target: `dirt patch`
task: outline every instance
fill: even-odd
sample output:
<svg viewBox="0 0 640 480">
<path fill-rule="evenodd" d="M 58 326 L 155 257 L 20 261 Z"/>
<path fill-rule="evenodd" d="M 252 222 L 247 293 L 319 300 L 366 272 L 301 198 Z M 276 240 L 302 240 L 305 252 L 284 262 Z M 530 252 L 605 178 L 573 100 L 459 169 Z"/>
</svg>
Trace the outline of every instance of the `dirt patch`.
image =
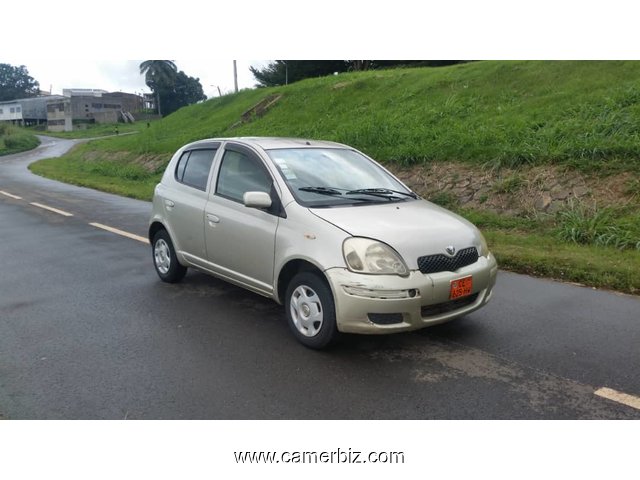
<svg viewBox="0 0 640 480">
<path fill-rule="evenodd" d="M 133 161 L 133 163 L 140 166 L 150 173 L 160 173 L 164 170 L 170 159 L 172 155 L 150 154 L 145 154 L 136 157 Z"/>
<path fill-rule="evenodd" d="M 108 160 L 109 161 L 124 161 L 131 157 L 131 153 L 126 151 L 112 152 L 103 152 L 99 150 L 90 150 L 83 153 L 82 159 L 89 162 Z"/>
<path fill-rule="evenodd" d="M 333 85 L 331 88 L 335 90 L 344 88 L 345 87 L 353 83 L 352 81 L 342 81 L 344 82 L 339 82 Z"/>
<path fill-rule="evenodd" d="M 408 168 L 396 168 L 390 166 L 391 170 L 412 189 L 426 198 L 433 199 L 446 206 L 457 206 L 486 209 L 501 213 L 523 215 L 542 213 L 554 213 L 564 208 L 571 202 L 579 202 L 594 203 L 600 207 L 637 204 L 639 199 L 630 192 L 628 186 L 634 177 L 630 172 L 604 177 L 587 176 L 576 171 L 554 166 L 543 166 L 524 168 L 516 170 L 504 169 L 497 171 L 451 162 L 415 166 Z"/>
<path fill-rule="evenodd" d="M 277 104 L 278 102 L 283 96 L 282 94 L 272 94 L 274 95 L 269 95 L 263 99 L 257 104 L 242 113 L 241 118 L 230 127 L 232 129 L 261 117 L 265 115 L 267 111 Z"/>
<path fill-rule="evenodd" d="M 104 152 L 96 150 L 91 150 L 83 154 L 83 160 L 89 162 L 99 162 L 103 161 L 112 162 L 130 163 L 141 167 L 148 172 L 153 173 L 159 173 L 163 171 L 170 159 L 172 155 L 164 154 L 149 154 L 135 155 L 130 152 L 125 151 L 109 152 Z"/>
</svg>

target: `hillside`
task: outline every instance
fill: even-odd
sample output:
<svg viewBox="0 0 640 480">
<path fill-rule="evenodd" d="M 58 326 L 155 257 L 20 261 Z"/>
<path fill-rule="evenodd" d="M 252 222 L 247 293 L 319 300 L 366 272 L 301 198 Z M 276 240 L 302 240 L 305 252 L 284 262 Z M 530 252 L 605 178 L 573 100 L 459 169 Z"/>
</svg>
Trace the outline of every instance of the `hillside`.
<svg viewBox="0 0 640 480">
<path fill-rule="evenodd" d="M 171 154 L 183 144 L 200 138 L 238 136 L 290 136 L 332 140 L 352 145 L 387 165 L 420 194 L 467 216 L 484 229 L 503 267 L 632 292 L 640 291 L 640 174 L 640 62 L 512 62 L 484 61 L 446 67 L 357 72 L 303 81 L 288 86 L 244 91 L 182 109 L 134 135 L 95 141 L 81 146 L 62 159 L 40 162 L 32 166 L 34 172 L 53 178 L 148 200 Z M 242 115 L 261 102 L 271 102 L 279 97 L 263 115 Z"/>
<path fill-rule="evenodd" d="M 546 162 L 567 163 L 586 168 L 605 161 L 609 164 L 625 163 L 640 156 L 640 62 L 478 62 L 448 67 L 361 72 L 309 80 L 283 87 L 245 91 L 180 110 L 137 138 L 102 144 L 95 148 L 134 151 L 138 153 L 169 153 L 187 141 L 205 137 L 255 135 L 297 136 L 328 139 L 351 144 L 384 161 L 406 164 L 435 160 L 440 161 L 452 160 L 479 163 L 491 162 L 508 166 Z M 236 128 L 230 128 L 245 111 L 265 97 L 282 93 L 282 97 L 264 117 Z"/>
</svg>

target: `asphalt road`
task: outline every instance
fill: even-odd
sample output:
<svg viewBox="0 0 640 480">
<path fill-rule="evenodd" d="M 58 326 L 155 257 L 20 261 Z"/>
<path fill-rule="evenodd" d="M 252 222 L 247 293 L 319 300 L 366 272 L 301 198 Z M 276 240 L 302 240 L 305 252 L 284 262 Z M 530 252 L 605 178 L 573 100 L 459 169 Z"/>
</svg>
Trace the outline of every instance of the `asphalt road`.
<svg viewBox="0 0 640 480">
<path fill-rule="evenodd" d="M 162 284 L 153 269 L 149 245 L 90 225 L 96 222 L 144 237 L 151 204 L 63 184 L 32 175 L 25 166 L 36 159 L 60 155 L 75 142 L 43 137 L 43 144 L 35 151 L 0 158 L 0 418 L 19 419 L 494 419 L 640 419 L 640 409 L 595 395 L 603 387 L 640 397 L 640 299 L 501 271 L 493 301 L 485 308 L 455 322 L 417 332 L 383 337 L 347 336 L 330 351 L 316 352 L 299 345 L 287 329 L 283 308 L 273 302 L 192 270 L 180 285 Z M 66 216 L 31 204 L 35 202 L 73 214 Z"/>
</svg>

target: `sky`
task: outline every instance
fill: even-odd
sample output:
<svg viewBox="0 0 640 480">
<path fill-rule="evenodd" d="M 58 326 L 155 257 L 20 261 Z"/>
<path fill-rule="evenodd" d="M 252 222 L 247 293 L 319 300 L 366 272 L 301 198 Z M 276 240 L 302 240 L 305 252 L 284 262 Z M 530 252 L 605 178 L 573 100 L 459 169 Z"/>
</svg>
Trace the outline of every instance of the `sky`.
<svg viewBox="0 0 640 480">
<path fill-rule="evenodd" d="M 87 88 L 134 93 L 150 92 L 144 81 L 144 77 L 139 72 L 139 65 L 143 60 L 98 60 L 91 62 L 80 60 L 71 60 L 9 55 L 0 58 L 0 62 L 16 66 L 25 65 L 31 77 L 38 81 L 42 90 L 49 91 L 53 94 L 62 94 L 63 88 Z M 218 86 L 222 94 L 234 92 L 233 71 L 233 60 L 213 60 L 193 59 L 185 60 L 175 59 L 178 70 L 182 70 L 188 75 L 199 79 L 208 98 L 218 97 Z M 251 65 L 258 67 L 266 65 L 269 61 L 253 60 L 237 60 L 238 89 L 253 88 L 256 82 L 249 69 Z"/>
<path fill-rule="evenodd" d="M 293 0 L 239 0 L 214 4 L 193 0 L 181 0 L 179 8 L 159 7 L 149 0 L 111 0 L 108 8 L 102 8 L 94 31 L 84 26 L 82 15 L 86 7 L 82 0 L 32 0 L 28 2 L 9 2 L 2 10 L 3 19 L 29 17 L 28 30 L 21 21 L 3 23 L 0 62 L 25 66 L 43 90 L 61 95 L 63 88 L 95 88 L 109 91 L 150 92 L 139 72 L 140 61 L 126 58 L 170 58 L 189 76 L 198 77 L 208 98 L 233 91 L 233 58 L 237 59 L 239 89 L 252 88 L 256 82 L 249 70 L 250 66 L 264 67 L 269 61 L 252 59 L 549 59 L 636 59 L 640 57 L 635 10 L 630 10 L 625 0 L 608 0 L 606 10 L 597 0 L 584 0 L 578 13 L 570 1 L 542 0 L 516 8 L 512 0 L 458 0 L 454 2 L 426 2 L 422 10 L 415 10 L 416 3 L 409 0 L 395 0 L 391 9 L 388 2 L 370 0 L 364 12 L 359 1 L 324 0 L 322 8 L 306 9 Z M 59 19 L 67 28 L 52 28 L 51 18 Z M 28 35 L 34 31 L 46 32 L 44 36 Z"/>
</svg>

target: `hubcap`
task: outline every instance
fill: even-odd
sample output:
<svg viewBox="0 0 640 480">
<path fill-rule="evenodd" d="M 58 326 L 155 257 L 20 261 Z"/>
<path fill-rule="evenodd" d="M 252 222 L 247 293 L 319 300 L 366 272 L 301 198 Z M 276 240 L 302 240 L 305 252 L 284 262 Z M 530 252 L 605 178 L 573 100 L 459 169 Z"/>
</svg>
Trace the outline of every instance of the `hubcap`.
<svg viewBox="0 0 640 480">
<path fill-rule="evenodd" d="M 304 285 L 299 285 L 294 291 L 291 297 L 290 304 L 290 310 L 294 325 L 301 334 L 307 337 L 312 337 L 318 334 L 323 324 L 323 311 L 320 299 L 314 290 L 309 287 Z"/>
<path fill-rule="evenodd" d="M 170 268 L 171 262 L 169 246 L 164 239 L 159 239 L 154 246 L 154 256 L 155 264 L 159 272 L 164 275 L 167 274 Z"/>
</svg>

